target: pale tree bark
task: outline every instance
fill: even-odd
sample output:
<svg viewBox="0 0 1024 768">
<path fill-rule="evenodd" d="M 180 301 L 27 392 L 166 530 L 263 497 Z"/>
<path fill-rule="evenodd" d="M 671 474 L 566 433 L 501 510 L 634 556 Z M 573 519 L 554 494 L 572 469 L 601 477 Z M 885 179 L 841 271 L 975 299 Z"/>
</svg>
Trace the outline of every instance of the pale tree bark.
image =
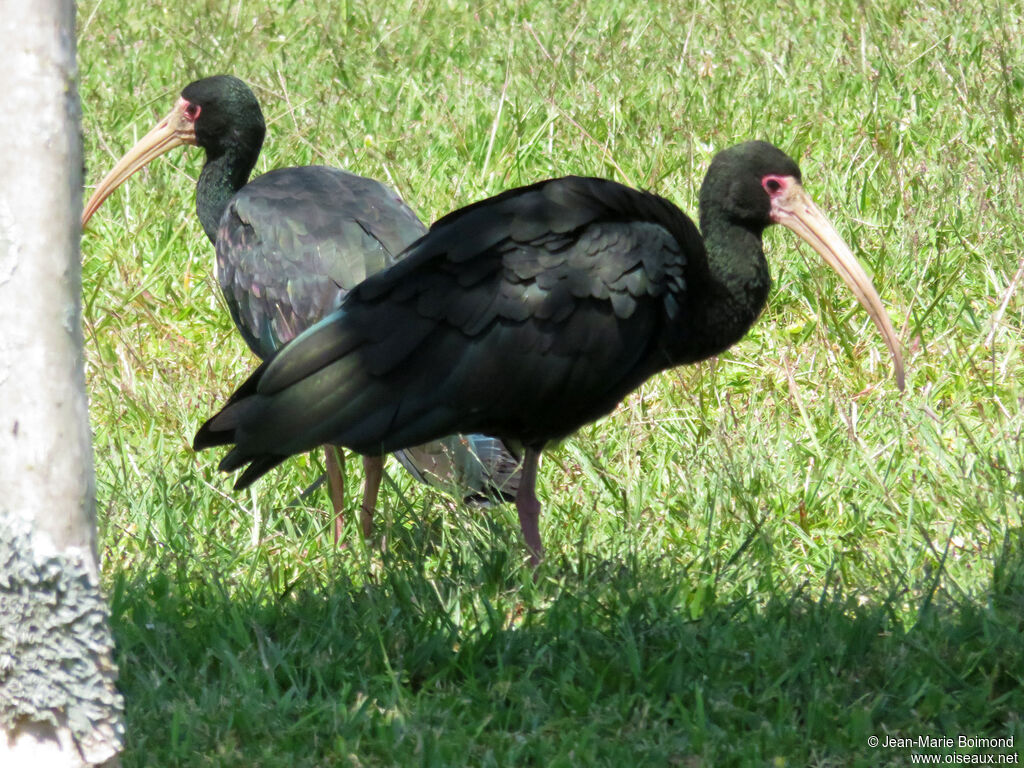
<svg viewBox="0 0 1024 768">
<path fill-rule="evenodd" d="M 0 21 L 0 95 L 0 168 L 4 174 L 0 189 L 0 767 L 117 765 L 122 739 L 121 699 L 116 689 L 107 606 L 99 592 L 92 459 L 84 379 L 79 250 L 82 168 L 76 77 L 73 0 L 4 0 Z"/>
</svg>

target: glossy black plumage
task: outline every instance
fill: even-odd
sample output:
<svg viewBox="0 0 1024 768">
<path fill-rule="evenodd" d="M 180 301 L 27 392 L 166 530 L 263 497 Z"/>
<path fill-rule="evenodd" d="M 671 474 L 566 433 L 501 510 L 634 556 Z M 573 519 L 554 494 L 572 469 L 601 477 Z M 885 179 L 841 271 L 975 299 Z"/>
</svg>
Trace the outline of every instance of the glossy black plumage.
<svg viewBox="0 0 1024 768">
<path fill-rule="evenodd" d="M 632 389 L 655 372 L 672 365 L 679 338 L 670 328 L 689 324 L 675 296 L 685 292 L 688 272 L 683 246 L 698 253 L 704 249 L 694 224 L 665 199 L 605 180 L 570 177 L 515 190 L 442 219 L 399 265 L 357 286 L 339 314 L 323 322 L 270 363 L 259 377 L 257 402 L 275 405 L 258 416 L 252 410 L 235 438 L 239 445 L 221 465 L 229 470 L 260 454 L 287 456 L 325 435 L 362 453 L 385 451 L 446 434 L 451 424 L 475 425 L 471 429 L 538 446 L 608 412 Z M 211 425 L 217 430 L 230 419 L 231 408 Z M 252 472 L 242 475 L 240 486 L 255 478 Z M 205 429 L 195 445 L 205 447 Z"/>
<path fill-rule="evenodd" d="M 329 167 L 307 166 L 273 170 L 253 180 L 235 194 L 224 209 L 215 240 L 218 280 L 235 323 L 252 351 L 263 359 L 336 308 L 345 294 L 368 276 L 395 264 L 397 254 L 426 231 L 426 227 L 393 191 L 374 180 Z"/>
</svg>

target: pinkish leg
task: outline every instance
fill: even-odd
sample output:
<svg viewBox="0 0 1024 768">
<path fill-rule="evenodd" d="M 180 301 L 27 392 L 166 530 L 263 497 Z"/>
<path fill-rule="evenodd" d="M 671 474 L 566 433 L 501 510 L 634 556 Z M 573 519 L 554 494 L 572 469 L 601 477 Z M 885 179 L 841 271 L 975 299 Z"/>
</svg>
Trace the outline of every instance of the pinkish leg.
<svg viewBox="0 0 1024 768">
<path fill-rule="evenodd" d="M 522 534 L 530 553 L 530 561 L 532 566 L 537 567 L 543 557 L 544 551 L 539 531 L 539 516 L 541 507 L 535 493 L 535 486 L 540 452 L 533 448 L 525 448 L 521 480 L 516 498 L 516 505 L 521 527 Z"/>
<path fill-rule="evenodd" d="M 360 512 L 360 519 L 364 538 L 371 538 L 373 519 L 383 474 L 383 456 L 364 456 L 363 461 L 365 476 L 364 494 Z"/>
</svg>

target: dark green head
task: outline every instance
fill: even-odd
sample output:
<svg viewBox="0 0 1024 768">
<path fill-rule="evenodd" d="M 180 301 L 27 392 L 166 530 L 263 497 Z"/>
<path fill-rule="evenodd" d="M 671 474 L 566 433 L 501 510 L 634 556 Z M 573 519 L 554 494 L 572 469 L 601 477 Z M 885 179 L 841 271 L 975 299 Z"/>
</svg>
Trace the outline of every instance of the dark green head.
<svg viewBox="0 0 1024 768">
<path fill-rule="evenodd" d="M 801 183 L 801 173 L 796 163 L 778 148 L 764 141 L 749 141 L 719 152 L 711 163 L 700 192 L 700 205 L 702 224 L 707 216 L 723 217 L 736 224 L 757 232 L 777 221 L 772 215 L 772 198 L 788 180 Z"/>
<path fill-rule="evenodd" d="M 258 103 L 252 91 L 240 80 L 231 76 L 221 75 L 196 81 L 186 87 L 170 112 L 126 153 L 99 184 L 86 206 L 82 219 L 83 226 L 108 196 L 134 173 L 156 158 L 181 145 L 201 146 L 207 153 L 207 169 L 212 166 L 211 161 L 219 161 L 221 197 L 231 194 L 243 185 L 255 164 L 265 136 L 265 123 Z M 227 199 L 220 199 L 212 207 L 204 227 L 210 235 L 209 226 L 216 226 L 215 216 Z"/>
<path fill-rule="evenodd" d="M 229 149 L 240 150 L 242 154 L 258 154 L 263 142 L 266 130 L 263 116 L 258 101 L 250 88 L 238 78 L 228 75 L 218 75 L 196 81 L 185 87 L 180 96 L 186 103 L 184 107 L 185 116 L 194 122 L 195 143 L 207 151 L 208 158 L 215 158 Z"/>
</svg>

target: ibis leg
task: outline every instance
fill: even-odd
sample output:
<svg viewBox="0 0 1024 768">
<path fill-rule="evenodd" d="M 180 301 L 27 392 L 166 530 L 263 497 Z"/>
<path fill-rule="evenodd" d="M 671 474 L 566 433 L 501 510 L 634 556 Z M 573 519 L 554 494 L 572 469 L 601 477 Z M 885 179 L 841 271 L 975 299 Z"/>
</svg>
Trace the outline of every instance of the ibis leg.
<svg viewBox="0 0 1024 768">
<path fill-rule="evenodd" d="M 360 519 L 364 538 L 369 538 L 372 533 L 372 524 L 383 474 L 383 456 L 364 456 L 363 461 L 365 476 L 364 494 L 360 512 Z"/>
<path fill-rule="evenodd" d="M 525 448 L 522 471 L 519 488 L 516 497 L 516 505 L 521 527 L 522 534 L 530 553 L 530 561 L 533 566 L 539 565 L 544 552 L 539 531 L 539 524 L 540 504 L 535 493 L 535 487 L 540 451 L 533 448 Z"/>
<path fill-rule="evenodd" d="M 344 453 L 342 449 L 326 444 L 325 449 L 326 457 L 325 461 L 328 479 L 328 492 L 332 502 L 334 513 L 334 536 L 335 544 L 339 543 L 343 534 L 344 520 L 343 512 L 344 504 Z"/>
</svg>

